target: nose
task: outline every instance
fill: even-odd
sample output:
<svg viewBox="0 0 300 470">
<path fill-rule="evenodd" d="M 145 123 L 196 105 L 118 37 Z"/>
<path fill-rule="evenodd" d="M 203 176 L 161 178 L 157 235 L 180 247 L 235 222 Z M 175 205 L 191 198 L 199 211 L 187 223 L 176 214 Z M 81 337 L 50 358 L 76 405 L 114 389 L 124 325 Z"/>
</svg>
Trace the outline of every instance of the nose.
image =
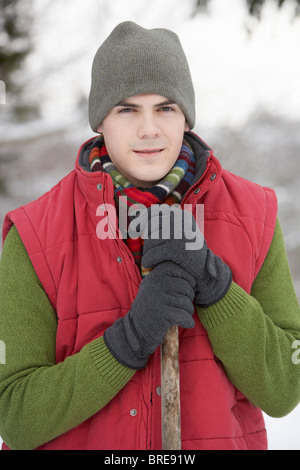
<svg viewBox="0 0 300 470">
<path fill-rule="evenodd" d="M 138 137 L 142 139 L 150 139 L 159 137 L 161 135 L 161 131 L 158 124 L 156 117 L 152 114 L 146 115 L 144 113 L 144 115 L 140 117 L 140 121 L 138 127 Z"/>
</svg>

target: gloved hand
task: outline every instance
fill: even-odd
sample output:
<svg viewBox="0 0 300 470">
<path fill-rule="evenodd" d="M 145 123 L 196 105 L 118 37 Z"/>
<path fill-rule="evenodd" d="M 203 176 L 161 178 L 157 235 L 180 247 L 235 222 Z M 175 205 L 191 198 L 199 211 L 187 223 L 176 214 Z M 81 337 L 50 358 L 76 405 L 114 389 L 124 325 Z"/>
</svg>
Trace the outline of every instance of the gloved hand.
<svg viewBox="0 0 300 470">
<path fill-rule="evenodd" d="M 171 326 L 176 324 L 184 328 L 193 328 L 195 324 L 192 316 L 194 312 L 194 303 L 193 305 L 195 281 L 182 267 L 170 262 L 165 262 L 156 267 L 142 280 L 139 290 L 130 310 L 124 317 L 119 319 L 104 332 L 104 340 L 109 350 L 120 363 L 132 369 L 140 369 L 146 366 L 149 355 L 153 353 L 161 343 L 166 333 Z"/>
<path fill-rule="evenodd" d="M 227 292 L 232 282 L 232 274 L 230 268 L 217 256 L 212 251 L 207 248 L 206 242 L 192 214 L 176 206 L 161 205 L 160 210 L 153 213 L 152 208 L 148 209 L 148 224 L 143 227 L 144 235 L 144 243 L 142 261 L 142 266 L 146 268 L 151 268 L 165 261 L 171 261 L 182 267 L 193 276 L 196 282 L 195 303 L 202 307 L 207 307 L 219 301 Z M 169 216 L 173 212 L 172 218 Z M 147 220 L 144 216 L 143 221 Z"/>
</svg>

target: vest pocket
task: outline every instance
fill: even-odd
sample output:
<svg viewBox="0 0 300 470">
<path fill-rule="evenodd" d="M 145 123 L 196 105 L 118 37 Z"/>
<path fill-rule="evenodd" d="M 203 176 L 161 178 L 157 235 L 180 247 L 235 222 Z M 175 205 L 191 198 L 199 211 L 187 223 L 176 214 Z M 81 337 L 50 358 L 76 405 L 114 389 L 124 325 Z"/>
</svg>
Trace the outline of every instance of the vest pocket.
<svg viewBox="0 0 300 470">
<path fill-rule="evenodd" d="M 241 416 L 238 409 L 237 405 L 235 405 L 232 411 L 233 411 L 234 414 L 238 423 L 239 423 L 243 436 L 245 442 L 246 448 L 245 450 L 251 450 L 251 448 L 249 440 L 247 431 L 245 425 Z"/>
</svg>

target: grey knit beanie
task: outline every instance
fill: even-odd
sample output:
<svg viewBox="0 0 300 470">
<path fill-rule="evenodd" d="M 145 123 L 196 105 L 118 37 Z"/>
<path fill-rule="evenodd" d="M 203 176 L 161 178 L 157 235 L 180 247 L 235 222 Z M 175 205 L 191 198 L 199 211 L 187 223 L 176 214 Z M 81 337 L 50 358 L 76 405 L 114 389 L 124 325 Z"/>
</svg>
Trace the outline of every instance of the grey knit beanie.
<svg viewBox="0 0 300 470">
<path fill-rule="evenodd" d="M 164 96 L 178 104 L 181 108 L 191 129 L 195 126 L 195 98 L 193 85 L 187 60 L 178 37 L 174 32 L 166 29 L 146 29 L 132 22 L 128 21 L 118 25 L 99 48 L 94 58 L 92 70 L 92 80 L 89 101 L 89 118 L 91 127 L 94 133 L 112 108 L 124 99 L 143 93 L 151 93 Z"/>
</svg>

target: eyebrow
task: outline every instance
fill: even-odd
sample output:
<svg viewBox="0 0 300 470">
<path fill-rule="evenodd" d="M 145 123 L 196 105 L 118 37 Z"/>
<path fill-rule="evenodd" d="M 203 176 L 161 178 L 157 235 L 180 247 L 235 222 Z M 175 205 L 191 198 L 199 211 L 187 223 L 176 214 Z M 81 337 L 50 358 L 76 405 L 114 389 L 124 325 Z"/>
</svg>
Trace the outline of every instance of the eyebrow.
<svg viewBox="0 0 300 470">
<path fill-rule="evenodd" d="M 114 107 L 126 107 L 137 108 L 141 108 L 141 106 L 139 105 L 128 102 L 125 100 L 124 100 L 120 102 Z M 171 100 L 167 100 L 165 101 L 154 105 L 155 108 L 164 106 L 172 104 L 177 104 L 173 101 Z"/>
</svg>

